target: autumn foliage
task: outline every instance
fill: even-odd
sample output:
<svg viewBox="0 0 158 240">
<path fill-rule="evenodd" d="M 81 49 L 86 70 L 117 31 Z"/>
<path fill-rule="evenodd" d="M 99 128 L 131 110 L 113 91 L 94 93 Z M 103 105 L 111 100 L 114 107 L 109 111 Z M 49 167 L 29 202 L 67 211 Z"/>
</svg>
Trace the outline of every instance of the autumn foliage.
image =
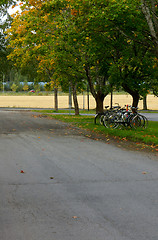
<svg viewBox="0 0 158 240">
<path fill-rule="evenodd" d="M 136 0 L 121 0 L 117 1 L 97 0 L 56 0 L 52 1 L 44 0 L 27 0 L 20 4 L 21 11 L 13 16 L 12 27 L 8 30 L 7 37 L 10 42 L 9 48 L 13 50 L 7 58 L 13 61 L 18 68 L 26 68 L 30 69 L 30 66 L 35 66 L 34 69 L 36 71 L 38 78 L 56 82 L 64 87 L 68 83 L 72 85 L 73 89 L 80 89 L 89 84 L 90 90 L 96 101 L 97 108 L 100 112 L 103 108 L 103 101 L 106 95 L 113 89 L 121 87 L 132 95 L 133 99 L 137 96 L 138 101 L 141 95 L 145 95 L 151 86 L 155 86 L 156 73 L 157 67 L 157 57 L 153 56 L 151 41 L 149 37 L 147 24 L 140 8 L 140 1 Z"/>
</svg>

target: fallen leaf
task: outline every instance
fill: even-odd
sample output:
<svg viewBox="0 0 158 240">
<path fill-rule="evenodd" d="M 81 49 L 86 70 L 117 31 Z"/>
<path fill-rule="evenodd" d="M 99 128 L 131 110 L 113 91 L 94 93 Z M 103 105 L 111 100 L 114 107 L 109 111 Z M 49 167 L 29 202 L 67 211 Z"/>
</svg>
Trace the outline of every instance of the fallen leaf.
<svg viewBox="0 0 158 240">
<path fill-rule="evenodd" d="M 125 137 L 123 138 L 122 139 L 122 140 L 127 141 L 126 137 Z"/>
<path fill-rule="evenodd" d="M 25 173 L 22 169 L 21 172 L 21 173 Z"/>
<path fill-rule="evenodd" d="M 50 177 L 50 179 L 54 179 L 54 177 Z"/>
<path fill-rule="evenodd" d="M 147 172 L 142 172 L 142 174 L 147 174 Z"/>
<path fill-rule="evenodd" d="M 77 219 L 77 216 L 74 216 L 71 218 L 76 219 Z"/>
</svg>

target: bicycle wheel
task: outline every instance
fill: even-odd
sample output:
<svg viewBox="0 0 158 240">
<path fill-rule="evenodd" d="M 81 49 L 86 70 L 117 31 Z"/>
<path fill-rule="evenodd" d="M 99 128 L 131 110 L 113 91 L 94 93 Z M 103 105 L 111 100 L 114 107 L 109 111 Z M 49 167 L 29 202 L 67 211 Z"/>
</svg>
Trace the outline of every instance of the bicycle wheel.
<svg viewBox="0 0 158 240">
<path fill-rule="evenodd" d="M 143 116 L 144 120 L 145 120 L 144 125 L 145 130 L 148 126 L 148 121 L 147 117 Z"/>
<path fill-rule="evenodd" d="M 100 119 L 103 114 L 104 113 L 97 113 L 98 114 L 95 114 L 94 122 L 96 125 L 99 121 L 100 124 Z"/>
<path fill-rule="evenodd" d="M 131 127 L 132 129 L 132 121 L 133 119 L 136 115 L 132 113 L 131 113 L 128 118 L 127 121 L 127 125 Z"/>
<path fill-rule="evenodd" d="M 101 120 L 103 125 L 106 127 L 107 127 L 106 124 L 106 123 L 108 119 L 111 114 L 108 110 L 104 115 Z"/>
<path fill-rule="evenodd" d="M 140 116 L 138 115 L 134 116 L 133 118 L 131 118 L 130 122 L 130 126 L 135 129 L 137 129 L 137 128 L 142 126 L 142 120 Z"/>
<path fill-rule="evenodd" d="M 141 117 L 142 121 L 141 122 L 141 127 L 146 128 L 148 127 L 148 119 L 144 116 L 140 114 L 139 115 L 138 113 L 139 117 Z"/>
<path fill-rule="evenodd" d="M 99 121 L 101 125 L 103 125 L 104 117 L 106 115 L 102 114 L 104 115 L 101 115 Z"/>
<path fill-rule="evenodd" d="M 117 115 L 115 114 L 111 114 L 113 115 L 105 116 L 104 118 L 103 125 L 108 128 L 117 128 L 119 125 L 118 119 L 119 121 L 119 119 Z"/>
</svg>

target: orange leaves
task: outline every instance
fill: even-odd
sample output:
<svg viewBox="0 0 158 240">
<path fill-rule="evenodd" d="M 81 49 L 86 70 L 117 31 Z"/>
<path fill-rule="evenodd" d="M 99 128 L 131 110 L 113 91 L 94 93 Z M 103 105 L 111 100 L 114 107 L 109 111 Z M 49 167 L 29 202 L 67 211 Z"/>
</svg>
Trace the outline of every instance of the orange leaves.
<svg viewBox="0 0 158 240">
<path fill-rule="evenodd" d="M 52 35 L 56 29 L 55 26 L 57 24 L 52 21 L 52 14 L 42 11 L 41 6 L 47 1 L 39 0 L 29 0 L 18 5 L 21 9 L 18 14 L 15 14 L 13 20 L 11 28 L 7 32 L 7 39 L 9 39 L 10 43 L 9 47 L 12 48 L 12 51 L 8 57 L 8 59 L 12 60 L 16 66 L 21 68 L 26 66 L 34 59 L 39 62 L 37 68 L 38 70 L 38 74 L 46 74 L 46 69 L 52 72 L 54 68 L 54 61 L 53 56 L 52 47 L 49 47 L 54 43 L 52 39 Z M 14 8 L 17 6 L 15 5 L 12 7 Z"/>
<path fill-rule="evenodd" d="M 71 15 L 76 16 L 77 16 L 78 12 L 77 10 L 73 9 L 71 11 Z"/>
<path fill-rule="evenodd" d="M 16 31 L 16 33 L 20 34 L 24 34 L 25 33 L 25 29 L 26 29 L 25 25 L 19 25 Z"/>
<path fill-rule="evenodd" d="M 40 6 L 40 8 L 42 4 L 42 0 L 29 0 L 29 4 L 33 6 Z"/>
<path fill-rule="evenodd" d="M 39 55 L 37 59 L 39 61 L 39 65 L 38 70 L 39 73 L 45 71 L 46 68 L 50 70 L 50 71 L 53 70 L 55 61 L 54 60 L 53 58 L 48 58 L 45 56 Z"/>
<path fill-rule="evenodd" d="M 36 1 L 34 0 L 30 0 L 29 3 L 30 5 L 34 5 Z"/>
<path fill-rule="evenodd" d="M 49 19 L 48 15 L 45 15 L 41 18 L 47 23 Z"/>
</svg>

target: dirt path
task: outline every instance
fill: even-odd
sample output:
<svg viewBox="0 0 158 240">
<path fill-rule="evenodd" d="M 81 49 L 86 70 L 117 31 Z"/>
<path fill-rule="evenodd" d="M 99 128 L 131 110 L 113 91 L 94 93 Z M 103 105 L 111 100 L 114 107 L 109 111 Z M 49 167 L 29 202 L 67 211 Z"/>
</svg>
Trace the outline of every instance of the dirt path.
<svg viewBox="0 0 158 240">
<path fill-rule="evenodd" d="M 0 107 L 16 107 L 41 108 L 54 108 L 54 97 L 52 96 L 0 96 Z M 114 95 L 113 98 L 113 104 L 118 103 L 121 105 L 119 106 L 123 106 L 126 104 L 131 105 L 132 101 L 132 99 L 130 95 Z M 148 109 L 154 110 L 158 110 L 158 98 L 153 96 L 154 95 L 148 95 L 147 101 L 148 103 Z M 58 99 L 59 108 L 67 108 L 69 107 L 68 100 L 68 96 L 59 96 Z M 79 95 L 78 97 L 79 107 L 87 109 L 87 96 L 82 97 L 84 96 Z M 90 95 L 90 109 L 94 109 L 95 107 L 95 102 L 94 98 Z M 110 105 L 110 95 L 109 95 L 105 98 L 104 105 Z M 140 100 L 139 107 L 141 110 L 143 107 L 143 102 L 144 101 Z"/>
</svg>

